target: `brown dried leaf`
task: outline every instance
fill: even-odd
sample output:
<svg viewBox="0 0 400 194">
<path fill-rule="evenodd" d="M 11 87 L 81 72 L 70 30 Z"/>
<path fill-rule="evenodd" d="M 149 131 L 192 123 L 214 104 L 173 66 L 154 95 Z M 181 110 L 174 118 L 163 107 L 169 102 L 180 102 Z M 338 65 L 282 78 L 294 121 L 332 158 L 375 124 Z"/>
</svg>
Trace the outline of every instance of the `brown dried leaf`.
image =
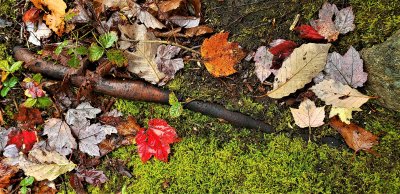
<svg viewBox="0 0 400 194">
<path fill-rule="evenodd" d="M 195 27 L 186 29 L 185 34 L 188 37 L 200 36 L 206 34 L 214 32 L 212 31 L 214 30 L 210 27 L 206 25 L 202 25 Z"/>
<path fill-rule="evenodd" d="M 18 167 L 14 166 L 12 166 L 5 164 L 2 162 L 0 162 L 0 189 L 5 188 L 7 188 L 10 184 L 11 179 L 18 171 L 19 170 Z M 0 192 L 1 194 L 1 190 Z"/>
<path fill-rule="evenodd" d="M 168 0 L 160 2 L 158 6 L 160 11 L 165 13 L 166 12 L 177 9 L 181 4 L 184 1 L 182 0 Z"/>
</svg>

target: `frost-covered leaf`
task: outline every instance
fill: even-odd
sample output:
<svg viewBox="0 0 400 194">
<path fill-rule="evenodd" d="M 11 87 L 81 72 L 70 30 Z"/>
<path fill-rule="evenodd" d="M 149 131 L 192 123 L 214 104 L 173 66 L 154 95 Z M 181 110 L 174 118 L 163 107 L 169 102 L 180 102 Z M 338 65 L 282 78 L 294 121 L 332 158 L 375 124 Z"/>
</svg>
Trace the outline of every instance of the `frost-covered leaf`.
<svg viewBox="0 0 400 194">
<path fill-rule="evenodd" d="M 47 120 L 44 126 L 44 129 L 43 134 L 48 136 L 48 145 L 62 155 L 67 155 L 71 153 L 72 153 L 72 149 L 76 149 L 77 145 L 75 139 L 72 135 L 70 127 L 68 126 L 66 122 L 65 122 L 60 119 L 54 118 L 50 118 L 52 119 Z"/>
<path fill-rule="evenodd" d="M 183 58 L 179 58 L 171 59 L 180 52 L 181 49 L 178 47 L 170 45 L 160 45 L 157 50 L 157 55 L 155 59 L 155 61 L 157 65 L 159 71 L 163 72 L 166 76 L 163 80 L 162 82 L 165 83 L 174 78 L 174 76 L 178 70 L 182 69 L 184 67 Z"/>
<path fill-rule="evenodd" d="M 272 98 L 281 98 L 286 96 L 305 86 L 307 83 L 311 82 L 314 77 L 320 72 L 322 71 L 325 65 L 328 52 L 331 45 L 329 44 L 323 44 L 307 43 L 309 44 L 304 44 L 298 48 L 294 49 L 293 53 L 284 61 L 282 67 L 278 71 L 275 78 L 274 87 L 267 95 Z"/>
<path fill-rule="evenodd" d="M 367 76 L 368 74 L 363 71 L 363 61 L 360 57 L 359 53 L 351 46 L 344 56 L 342 56 L 338 53 L 334 52 L 328 55 L 328 60 L 326 66 L 324 70 L 326 74 L 326 79 L 332 79 L 338 82 L 354 87 L 354 88 L 363 86 L 363 85 L 367 80 Z"/>
<path fill-rule="evenodd" d="M 200 22 L 200 18 L 189 16 L 173 16 L 169 18 L 170 21 L 175 24 L 181 27 L 187 28 L 191 28 L 196 27 L 198 26 Z"/>
<path fill-rule="evenodd" d="M 38 149 L 34 149 L 29 152 L 28 158 L 23 157 L 25 156 L 20 156 L 19 167 L 24 171 L 25 175 L 29 176 L 33 176 L 37 181 L 41 181 L 47 179 L 51 181 L 55 179 L 60 175 L 70 171 L 74 169 L 76 165 L 63 156 L 56 152 L 51 152 L 44 150 Z"/>
<path fill-rule="evenodd" d="M 371 97 L 364 95 L 356 90 L 347 85 L 344 85 L 331 79 L 329 80 L 325 80 L 312 87 L 311 86 L 311 90 L 322 100 L 328 105 L 332 105 L 336 107 L 349 108 L 359 108 L 363 104 L 367 102 Z"/>
<path fill-rule="evenodd" d="M 329 118 L 331 118 L 337 115 L 338 115 L 341 121 L 347 124 L 350 124 L 350 120 L 352 119 L 352 112 L 355 111 L 363 111 L 359 108 L 348 108 L 336 107 L 332 107 L 330 112 L 329 114 Z"/>
<path fill-rule="evenodd" d="M 271 74 L 272 73 L 276 72 L 277 70 L 271 68 L 274 55 L 272 54 L 268 51 L 266 46 L 262 46 L 258 48 L 254 56 L 255 66 L 255 71 L 256 75 L 261 82 L 264 82 Z"/>
<path fill-rule="evenodd" d="M 29 21 L 26 25 L 27 30 L 30 34 L 28 41 L 33 44 L 37 46 L 40 46 L 41 44 L 40 40 L 43 39 L 47 38 L 51 36 L 52 32 L 44 23 L 39 23 L 37 28 L 36 29 L 34 23 L 30 22 Z"/>
<path fill-rule="evenodd" d="M 101 110 L 100 109 L 92 107 L 88 102 L 83 102 L 76 107 L 76 109 L 70 109 L 67 111 L 65 119 L 67 124 L 72 125 L 79 126 L 85 124 L 87 120 L 88 119 L 92 119 L 97 117 L 95 116 L 101 112 Z"/>
<path fill-rule="evenodd" d="M 131 72 L 136 74 L 140 77 L 154 84 L 158 83 L 167 76 L 163 72 L 159 71 L 158 66 L 155 60 L 157 49 L 159 45 L 158 43 L 149 43 L 145 41 L 157 40 L 152 32 L 148 32 L 145 26 L 137 24 L 133 24 L 122 28 L 121 32 L 125 32 L 122 34 L 127 38 L 132 40 L 139 41 L 136 45 L 136 51 L 130 53 L 127 49 L 124 53 L 128 61 L 128 65 L 127 69 Z"/>
<path fill-rule="evenodd" d="M 302 128 L 309 127 L 318 127 L 323 125 L 325 121 L 323 121 L 325 116 L 324 107 L 316 107 L 314 102 L 308 99 L 307 99 L 300 103 L 299 109 L 290 108 L 292 114 L 294 118 L 296 125 L 297 125 Z"/>
</svg>

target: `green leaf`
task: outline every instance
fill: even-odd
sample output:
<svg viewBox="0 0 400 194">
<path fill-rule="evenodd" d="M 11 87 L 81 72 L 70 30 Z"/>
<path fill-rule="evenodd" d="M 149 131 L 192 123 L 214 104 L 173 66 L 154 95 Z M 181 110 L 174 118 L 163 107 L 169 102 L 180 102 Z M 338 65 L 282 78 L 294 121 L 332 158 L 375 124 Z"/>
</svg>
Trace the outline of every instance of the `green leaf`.
<svg viewBox="0 0 400 194">
<path fill-rule="evenodd" d="M 43 78 L 41 74 L 39 73 L 35 74 L 34 74 L 32 78 L 36 83 L 41 83 L 42 78 Z"/>
<path fill-rule="evenodd" d="M 173 104 L 179 103 L 179 101 L 174 93 L 175 92 L 171 92 L 169 95 L 169 104 L 171 105 L 175 105 Z"/>
<path fill-rule="evenodd" d="M 32 98 L 28 98 L 23 104 L 25 107 L 30 108 L 34 106 L 36 104 L 37 100 L 37 99 Z"/>
<path fill-rule="evenodd" d="M 0 93 L 2 97 L 5 97 L 7 95 L 11 88 L 9 87 L 3 87 Z"/>
<path fill-rule="evenodd" d="M 75 55 L 73 55 L 70 60 L 68 60 L 67 64 L 71 67 L 77 68 L 78 66 L 79 68 L 80 62 L 77 56 Z"/>
<path fill-rule="evenodd" d="M 111 63 L 120 67 L 124 66 L 127 62 L 127 61 L 122 51 L 116 49 L 112 49 L 108 51 L 107 50 L 106 55 L 107 57 Z"/>
<path fill-rule="evenodd" d="M 75 49 L 76 54 L 83 55 L 87 55 L 89 52 L 87 48 L 83 46 L 80 46 L 76 48 Z"/>
<path fill-rule="evenodd" d="M 64 21 L 68 22 L 69 21 L 73 19 L 74 17 L 78 15 L 77 13 L 69 11 L 69 13 L 68 11 L 64 17 Z"/>
<path fill-rule="evenodd" d="M 13 87 L 18 83 L 18 78 L 17 77 L 13 77 L 11 78 L 7 81 L 7 83 L 8 87 L 12 88 Z"/>
<path fill-rule="evenodd" d="M 18 70 L 21 69 L 23 62 L 22 61 L 18 61 L 14 63 L 13 63 L 9 70 L 10 73 L 13 73 Z"/>
<path fill-rule="evenodd" d="M 170 116 L 174 118 L 178 117 L 182 114 L 183 110 L 183 109 L 182 105 L 178 102 L 176 103 L 175 103 L 170 107 L 169 112 Z"/>
<path fill-rule="evenodd" d="M 9 64 L 7 60 L 0 60 L 0 69 L 4 71 L 7 71 L 7 73 L 10 69 Z"/>
<path fill-rule="evenodd" d="M 67 54 L 70 55 L 74 53 L 75 51 L 75 49 L 74 48 L 70 48 L 67 50 Z"/>
<path fill-rule="evenodd" d="M 64 47 L 68 45 L 68 40 L 64 40 L 62 43 L 57 46 L 54 52 L 56 55 L 59 55 L 62 51 Z"/>
<path fill-rule="evenodd" d="M 23 194 L 27 194 L 28 190 L 28 188 L 23 186 L 23 187 L 20 188 L 20 193 Z"/>
<path fill-rule="evenodd" d="M 50 98 L 48 97 L 41 97 L 37 98 L 38 102 L 37 100 L 38 103 L 35 105 L 38 106 L 39 108 L 43 108 L 48 107 L 52 105 L 52 102 Z"/>
<path fill-rule="evenodd" d="M 32 185 L 34 181 L 34 177 L 30 176 L 25 178 L 20 182 L 20 186 L 24 187 Z"/>
<path fill-rule="evenodd" d="M 99 40 L 100 44 L 105 48 L 110 48 L 114 43 L 115 42 L 118 40 L 118 36 L 117 36 L 116 32 L 113 31 L 100 35 Z"/>
<path fill-rule="evenodd" d="M 93 61 L 97 61 L 98 60 L 103 56 L 104 52 L 105 51 L 103 47 L 100 46 L 95 43 L 92 43 L 90 47 L 89 48 L 89 60 L 93 62 Z"/>
</svg>

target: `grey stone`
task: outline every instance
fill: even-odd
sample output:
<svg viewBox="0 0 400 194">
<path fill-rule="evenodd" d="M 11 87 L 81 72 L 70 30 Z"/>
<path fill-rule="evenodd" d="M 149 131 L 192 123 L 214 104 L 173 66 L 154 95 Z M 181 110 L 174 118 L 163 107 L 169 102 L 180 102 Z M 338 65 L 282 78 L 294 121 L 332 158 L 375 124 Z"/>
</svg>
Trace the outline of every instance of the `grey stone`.
<svg viewBox="0 0 400 194">
<path fill-rule="evenodd" d="M 380 44 L 374 46 L 370 48 L 363 49 L 361 52 L 367 72 L 369 73 L 367 85 L 366 89 L 375 95 L 380 97 L 378 100 L 382 105 L 386 107 L 400 112 L 400 31 L 398 31 L 384 42 Z"/>
</svg>

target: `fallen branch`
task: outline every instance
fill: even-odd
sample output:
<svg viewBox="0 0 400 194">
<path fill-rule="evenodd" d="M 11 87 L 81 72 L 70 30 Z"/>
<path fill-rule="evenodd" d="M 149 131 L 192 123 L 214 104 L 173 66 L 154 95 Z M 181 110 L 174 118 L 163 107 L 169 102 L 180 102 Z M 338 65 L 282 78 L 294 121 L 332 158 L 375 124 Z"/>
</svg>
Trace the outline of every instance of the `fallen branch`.
<svg viewBox="0 0 400 194">
<path fill-rule="evenodd" d="M 106 79 L 99 76 L 95 76 L 90 78 L 91 83 L 93 83 L 93 91 L 120 98 L 139 101 L 154 102 L 159 103 L 168 104 L 169 95 L 170 91 L 161 89 L 142 81 Z M 15 47 L 14 50 L 14 55 L 17 60 L 25 62 L 25 68 L 35 73 L 40 73 L 48 77 L 59 80 L 62 80 L 65 76 L 70 75 L 70 80 L 73 85 L 77 87 L 81 86 L 85 82 L 87 78 L 78 74 L 76 69 L 71 68 L 59 65 L 39 59 L 31 52 L 27 48 Z M 267 133 L 272 133 L 274 131 L 271 126 L 263 122 L 254 119 L 244 114 L 227 110 L 223 106 L 211 103 L 195 100 L 185 104 L 184 108 L 210 116 L 223 119 L 236 126 L 261 130 Z M 184 101 L 182 97 L 180 101 Z"/>
</svg>

